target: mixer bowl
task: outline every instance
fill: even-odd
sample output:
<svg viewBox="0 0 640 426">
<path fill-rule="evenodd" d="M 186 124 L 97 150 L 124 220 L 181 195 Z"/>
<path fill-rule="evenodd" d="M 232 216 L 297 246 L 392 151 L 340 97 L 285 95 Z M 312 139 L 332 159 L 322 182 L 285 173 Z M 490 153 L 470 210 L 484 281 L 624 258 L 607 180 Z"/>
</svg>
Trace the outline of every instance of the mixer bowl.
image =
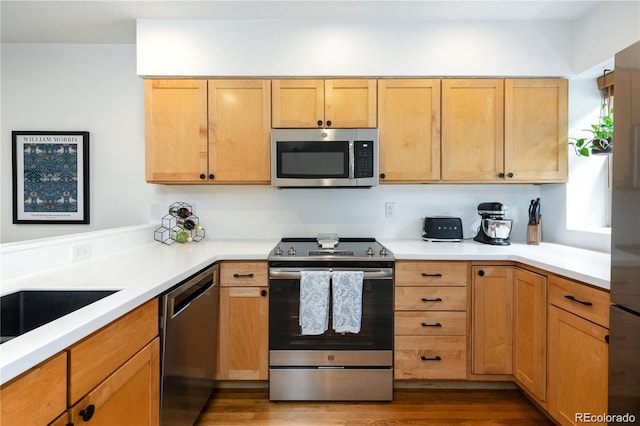
<svg viewBox="0 0 640 426">
<path fill-rule="evenodd" d="M 512 225 L 512 220 L 506 219 L 482 219 L 482 228 L 487 237 L 497 239 L 508 239 L 511 231 Z"/>
</svg>

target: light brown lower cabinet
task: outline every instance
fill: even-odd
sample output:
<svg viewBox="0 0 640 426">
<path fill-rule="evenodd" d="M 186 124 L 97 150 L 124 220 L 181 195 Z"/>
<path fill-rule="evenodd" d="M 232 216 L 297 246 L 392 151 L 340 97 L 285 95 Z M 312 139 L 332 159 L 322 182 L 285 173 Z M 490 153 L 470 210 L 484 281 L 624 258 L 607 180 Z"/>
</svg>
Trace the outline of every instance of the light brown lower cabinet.
<svg viewBox="0 0 640 426">
<path fill-rule="evenodd" d="M 608 413 L 608 333 L 610 296 L 607 292 L 551 275 L 549 282 L 548 345 L 548 412 L 560 425 L 572 425 L 583 424 L 584 414 L 597 415 Z"/>
<path fill-rule="evenodd" d="M 513 268 L 509 266 L 480 265 L 472 267 L 472 326 L 471 373 L 478 375 L 511 375 L 513 366 Z"/>
<path fill-rule="evenodd" d="M 605 328 L 554 306 L 550 306 L 549 322 L 549 411 L 553 418 L 564 425 L 573 425 L 581 423 L 578 417 L 587 413 L 594 415 L 607 413 L 608 357 L 608 346 L 605 339 L 609 331 Z"/>
<path fill-rule="evenodd" d="M 7 383 L 4 384 L 0 390 L 0 398 L 1 412 L 0 421 L 3 426 L 43 425 L 52 422 L 66 410 L 67 372 L 67 352 L 62 352 Z"/>
<path fill-rule="evenodd" d="M 547 366 L 546 362 L 547 358 L 546 350 L 547 344 L 547 277 L 524 269 L 515 268 L 513 280 L 514 294 L 513 377 L 519 385 L 544 405 L 546 398 Z"/>
<path fill-rule="evenodd" d="M 467 376 L 467 287 L 468 264 L 464 262 L 399 261 L 396 265 L 396 286 L 394 290 L 394 379 L 443 379 L 464 380 Z"/>
<path fill-rule="evenodd" d="M 70 409 L 72 424 L 79 425 L 89 421 L 91 425 L 117 425 L 122 426 L 157 425 L 159 420 L 159 337 L 155 339 L 90 392 Z"/>
<path fill-rule="evenodd" d="M 91 420 L 91 425 L 159 425 L 159 367 L 158 300 L 153 299 L 46 361 L 4 385 L 0 392 L 2 415 L 0 422 L 3 426 L 34 424 L 67 425 L 70 421 L 77 426 Z"/>
<path fill-rule="evenodd" d="M 217 380 L 268 380 L 268 325 L 269 291 L 267 277 L 267 263 L 262 262 L 221 262 L 220 267 L 220 303 L 218 345 L 218 353 L 215 376 Z"/>
</svg>

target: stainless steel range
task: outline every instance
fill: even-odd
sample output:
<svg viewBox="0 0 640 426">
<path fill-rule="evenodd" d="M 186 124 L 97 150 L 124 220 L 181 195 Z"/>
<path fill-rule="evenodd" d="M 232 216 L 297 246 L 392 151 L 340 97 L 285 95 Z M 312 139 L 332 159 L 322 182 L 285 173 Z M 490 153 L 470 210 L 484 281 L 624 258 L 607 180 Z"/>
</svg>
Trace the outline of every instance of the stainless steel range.
<svg viewBox="0 0 640 426">
<path fill-rule="evenodd" d="M 339 238 L 334 234 L 319 234 L 317 238 L 284 238 L 269 254 L 269 375 L 270 400 L 369 400 L 388 401 L 393 399 L 393 303 L 394 255 L 373 238 Z"/>
</svg>

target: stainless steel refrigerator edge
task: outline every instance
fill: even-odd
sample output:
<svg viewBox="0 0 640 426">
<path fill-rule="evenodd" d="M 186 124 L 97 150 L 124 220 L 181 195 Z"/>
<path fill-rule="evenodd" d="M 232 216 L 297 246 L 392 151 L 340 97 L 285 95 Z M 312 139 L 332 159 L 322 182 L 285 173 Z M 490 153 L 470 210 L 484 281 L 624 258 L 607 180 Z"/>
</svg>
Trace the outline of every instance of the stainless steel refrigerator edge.
<svg viewBox="0 0 640 426">
<path fill-rule="evenodd" d="M 162 296 L 160 310 L 161 308 L 161 398 L 160 425 L 190 425 L 194 423 L 211 394 L 214 386 L 215 348 L 217 336 L 219 293 L 217 266 L 206 268 L 175 287 Z"/>
<path fill-rule="evenodd" d="M 615 55 L 615 102 L 613 174 L 611 272 L 611 296 L 612 304 L 610 320 L 609 371 L 609 386 L 608 413 L 612 415 L 634 414 L 636 422 L 640 422 L 640 43 L 639 41 Z"/>
</svg>

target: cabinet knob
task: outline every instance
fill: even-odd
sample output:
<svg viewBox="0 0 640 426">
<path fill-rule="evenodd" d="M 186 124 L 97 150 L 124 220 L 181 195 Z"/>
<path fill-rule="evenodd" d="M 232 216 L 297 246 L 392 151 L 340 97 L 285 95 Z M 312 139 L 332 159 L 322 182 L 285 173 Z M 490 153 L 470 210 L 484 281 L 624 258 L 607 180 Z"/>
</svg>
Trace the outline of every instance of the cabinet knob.
<svg viewBox="0 0 640 426">
<path fill-rule="evenodd" d="M 322 126 L 323 122 L 322 120 L 318 120 L 317 123 L 318 126 Z"/>
<path fill-rule="evenodd" d="M 209 179 L 211 180 L 215 179 L 215 175 L 213 174 L 209 174 Z"/>
<path fill-rule="evenodd" d="M 609 344 L 610 342 L 610 335 L 606 335 L 605 338 L 604 337 L 606 343 Z"/>
<path fill-rule="evenodd" d="M 330 127 L 332 124 L 331 120 L 327 120 L 326 123 L 327 127 Z"/>
<path fill-rule="evenodd" d="M 510 171 L 507 175 L 508 178 L 513 178 L 514 176 L 515 175 L 511 172 Z"/>
<path fill-rule="evenodd" d="M 262 297 L 266 297 L 268 294 L 269 293 L 265 290 L 261 290 L 260 294 Z"/>
<path fill-rule="evenodd" d="M 206 179 L 206 175 L 203 173 L 199 175 L 200 179 L 202 180 Z"/>
<path fill-rule="evenodd" d="M 503 172 L 500 172 L 498 175 L 499 178 L 504 179 L 505 175 Z"/>
<path fill-rule="evenodd" d="M 478 276 L 479 276 L 483 277 L 485 274 L 484 270 L 479 270 L 478 272 Z"/>
<path fill-rule="evenodd" d="M 379 175 L 380 179 L 383 179 L 387 176 L 383 173 L 382 173 Z"/>
<path fill-rule="evenodd" d="M 85 409 L 80 411 L 79 414 L 83 421 L 87 422 L 91 419 L 94 414 L 95 410 L 95 405 L 91 404 L 90 405 L 85 408 Z"/>
</svg>

